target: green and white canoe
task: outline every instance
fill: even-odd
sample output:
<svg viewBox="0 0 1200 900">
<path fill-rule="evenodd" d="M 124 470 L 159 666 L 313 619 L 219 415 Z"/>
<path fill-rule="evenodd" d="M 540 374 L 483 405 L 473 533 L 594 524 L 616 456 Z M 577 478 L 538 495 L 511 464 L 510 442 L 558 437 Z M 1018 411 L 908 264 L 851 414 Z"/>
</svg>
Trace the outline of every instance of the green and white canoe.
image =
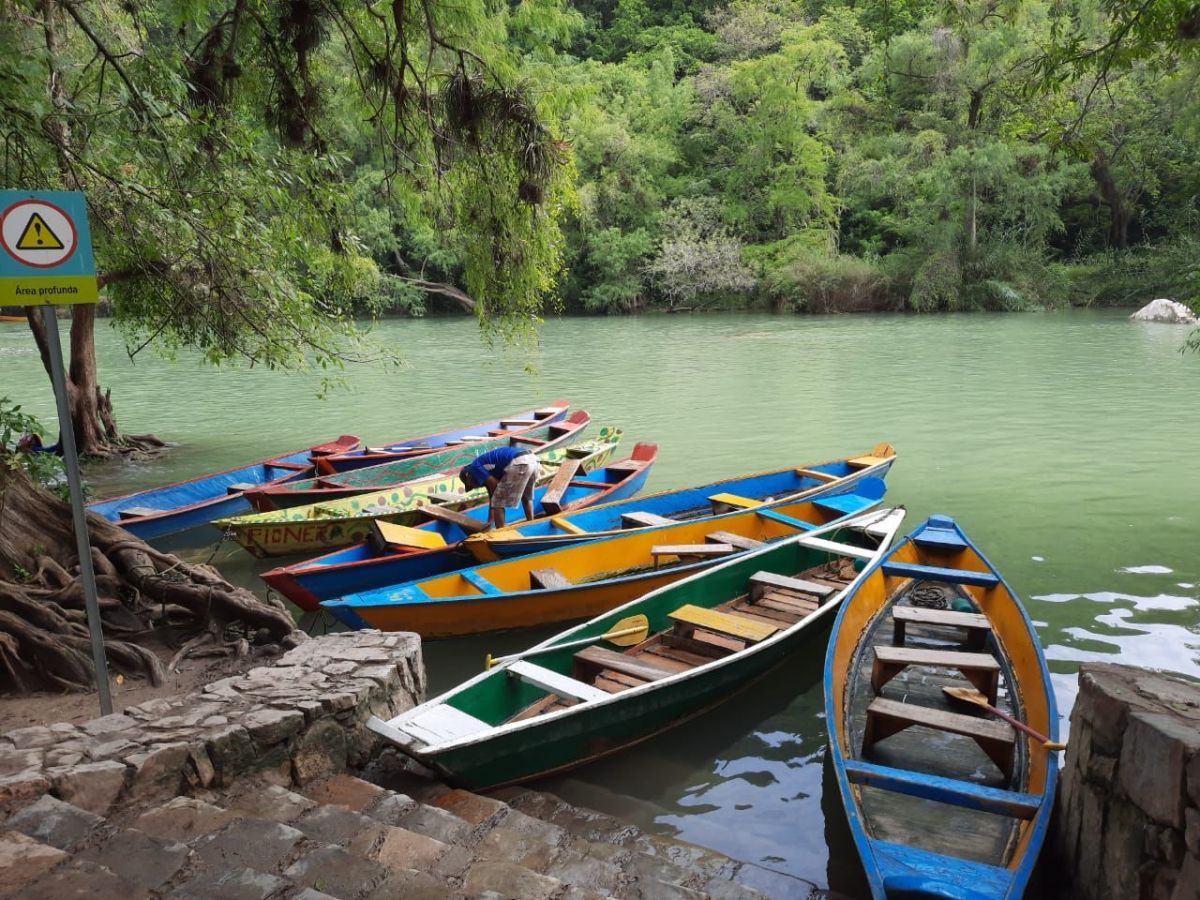
<svg viewBox="0 0 1200 900">
<path fill-rule="evenodd" d="M 367 725 L 421 763 L 436 770 L 451 782 L 475 789 L 498 787 L 566 770 L 630 746 L 718 704 L 799 650 L 812 632 L 822 631 L 844 596 L 858 585 L 864 570 L 888 550 L 903 520 L 903 509 L 878 510 L 776 543 L 655 591 L 564 632 L 388 722 L 372 717 Z M 618 631 L 638 627 L 633 646 Z"/>
</svg>

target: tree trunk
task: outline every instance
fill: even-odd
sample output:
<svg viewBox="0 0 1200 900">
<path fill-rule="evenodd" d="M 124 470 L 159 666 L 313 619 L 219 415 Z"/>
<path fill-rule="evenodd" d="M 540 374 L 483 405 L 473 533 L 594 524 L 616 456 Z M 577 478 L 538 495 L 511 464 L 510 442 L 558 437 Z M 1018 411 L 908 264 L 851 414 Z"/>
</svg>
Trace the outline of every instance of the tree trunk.
<svg viewBox="0 0 1200 900">
<path fill-rule="evenodd" d="M 34 485 L 21 468 L 0 465 L 0 686 L 22 693 L 42 689 L 92 689 L 94 682 L 84 599 L 68 505 Z M 197 633 L 233 654 L 247 642 L 273 646 L 297 640 L 293 618 L 280 606 L 267 605 L 246 589 L 229 585 L 212 567 L 188 564 L 155 550 L 99 516 L 89 515 L 89 529 L 108 661 L 114 670 L 160 683 L 166 671 L 158 658 L 135 639 L 162 631 L 195 642 Z"/>
<path fill-rule="evenodd" d="M 1097 149 L 1090 167 L 1090 172 L 1097 186 L 1101 202 L 1109 208 L 1110 219 L 1106 246 L 1110 249 L 1125 249 L 1128 245 L 1128 231 L 1131 215 L 1131 211 L 1116 182 L 1107 155 L 1103 149 Z"/>
</svg>

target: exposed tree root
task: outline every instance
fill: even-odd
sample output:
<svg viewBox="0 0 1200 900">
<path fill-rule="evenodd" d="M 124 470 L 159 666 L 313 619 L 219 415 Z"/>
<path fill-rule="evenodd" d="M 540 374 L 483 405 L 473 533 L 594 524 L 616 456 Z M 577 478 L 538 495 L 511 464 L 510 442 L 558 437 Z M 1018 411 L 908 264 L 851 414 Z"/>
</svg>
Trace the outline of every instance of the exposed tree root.
<svg viewBox="0 0 1200 900">
<path fill-rule="evenodd" d="M 112 670 L 162 684 L 167 672 L 189 655 L 244 655 L 251 652 L 251 640 L 276 653 L 278 643 L 293 638 L 295 623 L 283 607 L 264 603 L 248 590 L 228 584 L 212 566 L 190 564 L 150 547 L 112 523 L 91 514 L 89 528 L 108 663 Z M 95 686 L 84 595 L 79 575 L 69 506 L 35 486 L 22 470 L 0 466 L 0 685 L 21 693 L 50 688 L 86 690 Z M 134 641 L 175 625 L 199 634 L 184 643 L 166 668 L 154 653 Z"/>
</svg>

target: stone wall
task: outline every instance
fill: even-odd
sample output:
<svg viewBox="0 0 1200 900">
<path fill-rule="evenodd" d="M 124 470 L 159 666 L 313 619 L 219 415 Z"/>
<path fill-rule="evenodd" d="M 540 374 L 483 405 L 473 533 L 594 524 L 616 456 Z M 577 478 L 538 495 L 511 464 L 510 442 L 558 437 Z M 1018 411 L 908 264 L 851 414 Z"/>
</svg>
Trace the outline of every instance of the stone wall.
<svg viewBox="0 0 1200 900">
<path fill-rule="evenodd" d="M 1085 898 L 1191 900 L 1200 896 L 1200 685 L 1167 675 L 1115 664 L 1084 664 L 1079 672 L 1079 693 L 1071 718 L 1071 731 L 1058 800 L 1047 869 L 1061 878 L 1063 895 Z"/>
<path fill-rule="evenodd" d="M 193 696 L 153 700 L 77 726 L 65 723 L 16 729 L 0 736 L 0 814 L 11 811 L 46 793 L 97 815 L 106 815 L 116 805 L 230 786 L 240 776 L 252 774 L 279 785 L 303 785 L 364 763 L 374 742 L 364 723 L 372 713 L 388 719 L 422 700 L 426 684 L 418 636 L 359 630 L 308 640 L 270 665 L 212 683 Z"/>
</svg>

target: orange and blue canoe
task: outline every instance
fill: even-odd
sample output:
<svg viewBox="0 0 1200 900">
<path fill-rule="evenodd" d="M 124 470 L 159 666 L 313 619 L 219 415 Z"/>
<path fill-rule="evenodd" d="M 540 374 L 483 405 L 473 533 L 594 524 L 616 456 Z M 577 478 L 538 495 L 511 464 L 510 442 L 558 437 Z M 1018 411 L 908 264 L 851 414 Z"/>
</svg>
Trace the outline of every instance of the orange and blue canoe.
<svg viewBox="0 0 1200 900">
<path fill-rule="evenodd" d="M 825 666 L 825 696 L 832 762 L 849 823 L 873 899 L 922 897 L 1015 900 L 1023 895 L 1048 829 L 1057 781 L 1057 713 L 1047 665 L 1036 632 L 1017 595 L 952 519 L 935 515 L 872 566 L 845 601 L 834 624 Z M 1024 726 L 1019 731 L 994 709 Z"/>
</svg>

